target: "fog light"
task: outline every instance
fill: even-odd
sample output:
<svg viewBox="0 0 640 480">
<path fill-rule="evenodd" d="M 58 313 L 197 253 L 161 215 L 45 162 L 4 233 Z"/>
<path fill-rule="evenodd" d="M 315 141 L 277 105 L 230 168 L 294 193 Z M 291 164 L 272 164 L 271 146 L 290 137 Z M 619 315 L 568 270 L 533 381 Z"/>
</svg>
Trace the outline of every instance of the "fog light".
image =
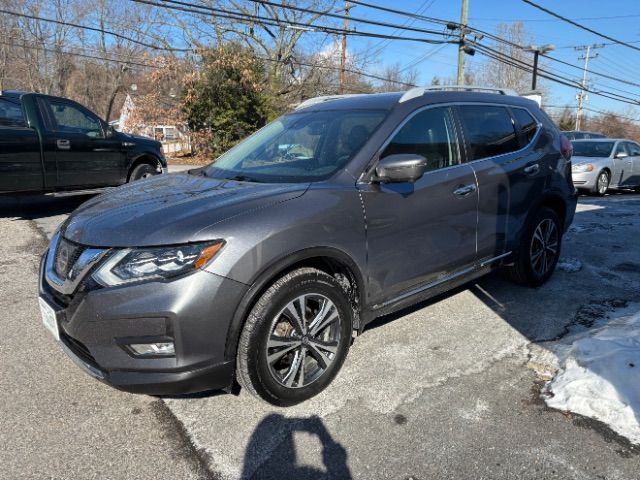
<svg viewBox="0 0 640 480">
<path fill-rule="evenodd" d="M 175 356 L 174 342 L 161 342 L 160 343 L 138 344 L 129 344 L 128 346 L 136 355 L 143 356 Z"/>
</svg>

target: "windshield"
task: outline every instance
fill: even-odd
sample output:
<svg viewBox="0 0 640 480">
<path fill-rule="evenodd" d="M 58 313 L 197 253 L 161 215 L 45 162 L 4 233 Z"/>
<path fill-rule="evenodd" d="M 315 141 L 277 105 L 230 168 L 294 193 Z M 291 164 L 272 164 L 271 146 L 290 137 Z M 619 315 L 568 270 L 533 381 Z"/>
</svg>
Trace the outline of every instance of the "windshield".
<svg viewBox="0 0 640 480">
<path fill-rule="evenodd" d="M 360 110 L 362 111 L 339 111 L 303 112 L 286 115 L 269 124 L 221 156 L 213 163 L 205 168 L 204 173 L 208 177 L 234 179 L 242 181 L 297 183 L 323 180 L 331 176 L 341 168 L 358 152 L 385 117 L 386 111 Z"/>
<path fill-rule="evenodd" d="M 608 141 L 597 142 L 589 141 L 573 141 L 573 156 L 592 157 L 609 157 L 614 146 L 614 142 Z"/>
</svg>

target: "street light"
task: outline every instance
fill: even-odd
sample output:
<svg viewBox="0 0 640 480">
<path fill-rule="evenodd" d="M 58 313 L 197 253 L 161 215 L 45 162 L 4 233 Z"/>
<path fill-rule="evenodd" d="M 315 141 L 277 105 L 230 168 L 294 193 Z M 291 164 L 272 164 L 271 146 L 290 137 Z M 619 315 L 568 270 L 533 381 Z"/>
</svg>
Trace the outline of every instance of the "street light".
<svg viewBox="0 0 640 480">
<path fill-rule="evenodd" d="M 537 80 L 538 60 L 540 54 L 545 54 L 555 49 L 555 46 L 552 44 L 547 44 L 539 47 L 535 45 L 530 45 L 523 50 L 534 53 L 534 60 L 532 82 L 532 90 L 536 89 Z"/>
</svg>

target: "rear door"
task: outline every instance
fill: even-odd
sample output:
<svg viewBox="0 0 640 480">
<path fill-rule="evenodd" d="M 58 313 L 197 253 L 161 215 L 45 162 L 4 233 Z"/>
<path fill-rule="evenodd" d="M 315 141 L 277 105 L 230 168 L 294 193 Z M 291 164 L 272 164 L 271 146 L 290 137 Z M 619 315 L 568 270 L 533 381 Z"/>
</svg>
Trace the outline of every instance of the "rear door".
<svg viewBox="0 0 640 480">
<path fill-rule="evenodd" d="M 125 148 L 117 138 L 108 138 L 102 121 L 94 114 L 78 104 L 66 100 L 44 97 L 39 99 L 39 104 L 46 118 L 47 128 L 44 150 L 45 158 L 54 157 L 57 168 L 57 182 L 56 187 L 61 189 L 109 186 L 121 184 L 125 173 Z"/>
<path fill-rule="evenodd" d="M 22 107 L 19 101 L 0 97 L 0 192 L 17 191 L 29 191 L 40 190 L 44 187 L 43 180 L 43 169 L 40 148 L 40 143 L 37 132 L 28 126 L 24 117 Z"/>
<path fill-rule="evenodd" d="M 531 206 L 544 191 L 545 177 L 548 167 L 543 153 L 539 149 L 526 147 L 533 142 L 537 141 L 541 127 L 532 115 L 526 109 L 495 105 L 468 104 L 458 106 L 459 117 L 465 133 L 467 160 L 473 169 L 477 178 L 479 188 L 477 238 L 478 251 L 477 258 L 478 262 L 488 262 L 507 254 L 513 248 L 513 244 L 525 222 Z"/>
<path fill-rule="evenodd" d="M 632 158 L 632 173 L 631 177 L 628 182 L 628 186 L 640 186 L 640 145 L 634 142 L 629 142 L 628 146 L 631 158 Z"/>
<path fill-rule="evenodd" d="M 453 276 L 464 267 L 472 264 L 475 257 L 477 187 L 472 167 L 461 163 L 454 116 L 451 107 L 435 107 L 421 110 L 413 114 L 382 147 L 378 159 L 394 154 L 415 153 L 424 156 L 428 163 L 428 171 L 416 183 L 377 183 L 357 184 L 362 196 L 366 215 L 368 252 L 369 301 L 373 303 L 393 301 Z"/>
</svg>

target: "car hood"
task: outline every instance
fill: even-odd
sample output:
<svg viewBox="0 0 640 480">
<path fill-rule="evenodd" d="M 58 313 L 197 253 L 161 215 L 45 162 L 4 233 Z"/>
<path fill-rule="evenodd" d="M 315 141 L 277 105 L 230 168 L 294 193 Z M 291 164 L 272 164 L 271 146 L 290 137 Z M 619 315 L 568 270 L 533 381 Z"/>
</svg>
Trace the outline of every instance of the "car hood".
<svg viewBox="0 0 640 480">
<path fill-rule="evenodd" d="M 575 156 L 575 155 L 571 157 L 571 161 L 573 165 L 578 165 L 586 163 L 592 163 L 597 164 L 609 161 L 611 159 L 608 157 L 591 157 Z"/>
<path fill-rule="evenodd" d="M 74 211 L 61 228 L 64 237 L 80 244 L 99 247 L 133 247 L 167 245 L 210 240 L 202 230 L 226 219 L 302 196 L 310 184 L 262 184 L 210 178 L 185 174 L 171 174 L 153 177 L 147 180 L 142 180 L 114 189 L 87 202 Z"/>
</svg>

